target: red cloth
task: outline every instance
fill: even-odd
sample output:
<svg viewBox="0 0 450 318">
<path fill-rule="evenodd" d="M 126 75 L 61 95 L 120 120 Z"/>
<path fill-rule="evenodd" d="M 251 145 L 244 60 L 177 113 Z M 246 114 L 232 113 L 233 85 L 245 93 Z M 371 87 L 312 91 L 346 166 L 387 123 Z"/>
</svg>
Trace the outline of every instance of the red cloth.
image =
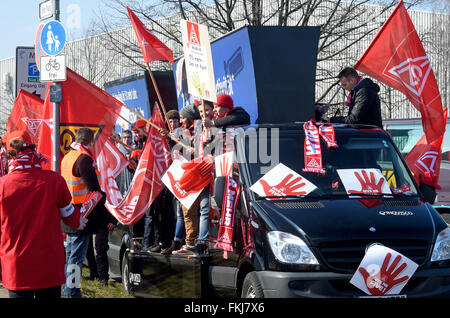
<svg viewBox="0 0 450 318">
<path fill-rule="evenodd" d="M 33 168 L 34 169 L 16 170 L 0 178 L 0 254 L 3 285 L 7 290 L 20 290 L 41 289 L 53 287 L 63 284 L 65 280 L 64 268 L 65 264 L 65 254 L 61 226 L 61 218 L 59 208 L 63 208 L 69 205 L 71 201 L 71 196 L 64 179 L 58 174 L 52 171 Z M 72 215 L 64 219 L 65 223 L 74 227 L 79 226 L 79 210 L 77 207 Z"/>
<path fill-rule="evenodd" d="M 161 60 L 165 60 L 169 61 L 173 64 L 174 63 L 173 56 L 173 52 L 149 31 L 145 26 L 128 6 L 126 8 L 134 30 L 143 54 L 144 60 L 146 63 Z"/>
</svg>

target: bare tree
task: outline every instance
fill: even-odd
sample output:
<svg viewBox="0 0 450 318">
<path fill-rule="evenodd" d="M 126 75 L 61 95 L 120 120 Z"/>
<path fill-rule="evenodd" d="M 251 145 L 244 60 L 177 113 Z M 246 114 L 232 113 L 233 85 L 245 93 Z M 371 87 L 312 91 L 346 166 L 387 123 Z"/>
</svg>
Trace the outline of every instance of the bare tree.
<svg viewBox="0 0 450 318">
<path fill-rule="evenodd" d="M 336 76 L 339 69 L 354 64 L 359 56 L 354 56 L 355 48 L 362 53 L 399 0 L 392 0 L 249 0 L 162 0 L 154 1 L 138 0 L 134 1 L 114 0 L 102 0 L 107 9 L 99 14 L 99 29 L 106 34 L 108 48 L 128 58 L 130 63 L 145 68 L 142 56 L 134 34 L 125 32 L 112 32 L 120 26 L 130 26 L 125 7 L 129 6 L 154 34 L 174 51 L 174 58 L 182 56 L 182 47 L 179 20 L 184 19 L 207 25 L 212 40 L 244 25 L 258 26 L 321 26 L 321 31 L 318 48 L 318 61 L 316 74 L 317 102 L 326 102 L 335 90 L 338 83 Z M 407 9 L 416 6 L 425 0 L 411 0 L 406 5 Z M 161 63 L 157 67 L 170 68 L 169 64 Z"/>
</svg>

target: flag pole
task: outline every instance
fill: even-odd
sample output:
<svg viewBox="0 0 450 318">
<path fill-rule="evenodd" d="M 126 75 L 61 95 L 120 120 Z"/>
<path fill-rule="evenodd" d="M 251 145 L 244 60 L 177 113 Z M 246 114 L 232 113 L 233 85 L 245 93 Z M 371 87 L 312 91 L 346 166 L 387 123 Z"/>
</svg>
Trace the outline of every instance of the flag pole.
<svg viewBox="0 0 450 318">
<path fill-rule="evenodd" d="M 144 117 L 144 116 L 137 112 L 132 109 L 126 105 L 124 104 L 121 105 L 126 108 L 131 112 L 140 118 L 144 120 L 153 127 L 157 129 L 159 131 L 161 128 Z M 169 138 L 173 141 L 185 148 L 189 151 L 192 151 L 193 149 L 193 148 L 184 144 L 184 143 L 177 139 L 169 135 Z"/>
<path fill-rule="evenodd" d="M 167 117 L 166 110 L 161 97 L 152 72 L 150 66 L 148 62 L 146 62 L 147 67 L 152 81 L 154 87 L 160 104 L 164 115 L 164 117 L 170 132 L 172 132 L 172 129 Z"/>
</svg>

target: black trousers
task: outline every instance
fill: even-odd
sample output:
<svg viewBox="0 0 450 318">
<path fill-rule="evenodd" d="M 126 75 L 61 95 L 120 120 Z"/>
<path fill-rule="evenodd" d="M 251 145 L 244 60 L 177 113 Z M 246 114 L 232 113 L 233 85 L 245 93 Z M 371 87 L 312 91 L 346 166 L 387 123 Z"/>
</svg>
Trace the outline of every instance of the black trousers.
<svg viewBox="0 0 450 318">
<path fill-rule="evenodd" d="M 109 278 L 109 265 L 107 253 L 109 249 L 108 240 L 108 235 L 109 231 L 105 228 L 106 229 L 100 229 L 95 236 L 95 241 L 93 240 L 93 236 L 91 236 L 90 242 L 87 253 L 86 258 L 87 256 L 88 265 L 90 272 L 90 277 L 108 280 Z"/>
<path fill-rule="evenodd" d="M 61 298 L 61 286 L 57 286 L 55 287 L 47 288 L 47 289 L 25 290 L 20 290 L 16 291 L 8 290 L 9 296 L 9 298 L 13 298 L 34 299 L 32 298 L 40 299 L 44 299 Z"/>
</svg>

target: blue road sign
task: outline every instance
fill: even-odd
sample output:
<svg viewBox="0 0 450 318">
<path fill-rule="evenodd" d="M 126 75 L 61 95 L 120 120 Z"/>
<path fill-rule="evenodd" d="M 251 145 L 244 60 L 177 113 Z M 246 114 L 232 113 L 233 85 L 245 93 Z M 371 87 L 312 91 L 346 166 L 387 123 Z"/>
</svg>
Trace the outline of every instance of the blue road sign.
<svg viewBox="0 0 450 318">
<path fill-rule="evenodd" d="M 40 37 L 40 43 L 44 52 L 48 55 L 58 55 L 63 49 L 66 42 L 66 34 L 65 30 L 63 26 L 60 22 L 56 21 L 51 21 L 46 23 L 42 29 Z"/>
</svg>

